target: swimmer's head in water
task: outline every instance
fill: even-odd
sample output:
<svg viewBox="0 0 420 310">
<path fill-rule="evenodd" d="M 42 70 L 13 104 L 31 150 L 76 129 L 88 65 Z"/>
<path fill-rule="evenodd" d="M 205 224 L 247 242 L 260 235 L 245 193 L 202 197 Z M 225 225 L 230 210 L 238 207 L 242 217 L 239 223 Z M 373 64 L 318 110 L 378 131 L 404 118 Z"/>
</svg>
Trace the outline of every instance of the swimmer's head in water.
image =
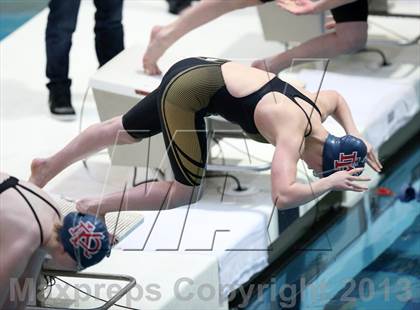
<svg viewBox="0 0 420 310">
<path fill-rule="evenodd" d="M 63 224 L 59 231 L 59 238 L 66 253 L 70 255 L 77 263 L 79 271 L 80 270 L 96 264 L 100 262 L 105 256 L 109 255 L 111 249 L 109 235 L 105 223 L 98 218 L 92 215 L 87 215 L 75 212 L 70 212 L 63 220 Z"/>
<path fill-rule="evenodd" d="M 346 135 L 342 137 L 337 137 L 333 135 L 329 134 L 324 144 L 322 159 L 322 172 L 317 174 L 317 176 L 326 177 L 338 171 L 345 170 L 349 170 L 355 168 L 361 168 L 365 166 L 367 151 L 366 144 L 360 139 L 351 135 Z"/>
</svg>

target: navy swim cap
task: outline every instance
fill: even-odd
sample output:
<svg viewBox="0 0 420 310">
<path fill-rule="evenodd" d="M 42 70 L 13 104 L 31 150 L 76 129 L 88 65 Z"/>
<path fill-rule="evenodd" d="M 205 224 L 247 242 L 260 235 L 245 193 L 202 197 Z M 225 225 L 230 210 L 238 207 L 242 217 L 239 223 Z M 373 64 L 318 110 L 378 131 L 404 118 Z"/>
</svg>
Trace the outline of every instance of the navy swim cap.
<svg viewBox="0 0 420 310">
<path fill-rule="evenodd" d="M 355 168 L 360 168 L 365 166 L 367 151 L 367 146 L 362 140 L 351 135 L 346 135 L 342 137 L 337 137 L 333 135 L 329 134 L 325 142 L 323 150 L 323 171 L 319 175 L 322 177 L 326 177 L 340 170 L 349 170 Z"/>
<path fill-rule="evenodd" d="M 75 212 L 71 212 L 63 218 L 63 225 L 59 232 L 60 240 L 66 252 L 77 262 L 79 270 L 83 269 L 98 263 L 106 256 L 110 254 L 111 246 L 110 247 L 109 235 L 105 224 L 95 216 Z"/>
</svg>

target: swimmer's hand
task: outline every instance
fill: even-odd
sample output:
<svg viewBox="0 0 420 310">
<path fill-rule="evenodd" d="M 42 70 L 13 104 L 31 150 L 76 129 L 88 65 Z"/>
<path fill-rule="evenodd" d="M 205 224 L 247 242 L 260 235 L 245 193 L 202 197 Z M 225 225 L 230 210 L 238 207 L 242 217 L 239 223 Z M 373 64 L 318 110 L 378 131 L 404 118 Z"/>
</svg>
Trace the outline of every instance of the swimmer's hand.
<svg viewBox="0 0 420 310">
<path fill-rule="evenodd" d="M 330 181 L 330 187 L 332 190 L 341 191 L 350 190 L 348 191 L 363 192 L 369 189 L 367 187 L 363 186 L 356 182 L 366 182 L 372 180 L 367 177 L 357 176 L 356 174 L 363 172 L 364 168 L 357 168 L 347 171 L 342 171 L 336 172 L 326 178 Z"/>
<path fill-rule="evenodd" d="M 319 13 L 317 3 L 310 0 L 277 0 L 276 2 L 278 6 L 279 6 L 283 9 L 293 14 L 298 15 L 312 14 Z"/>
<path fill-rule="evenodd" d="M 367 163 L 372 169 L 378 173 L 380 173 L 383 167 L 378 158 L 376 152 L 372 146 L 367 140 L 360 136 L 356 136 L 359 138 L 364 142 L 367 147 Z"/>
<path fill-rule="evenodd" d="M 378 158 L 376 152 L 370 144 L 366 143 L 366 140 L 365 142 L 368 148 L 367 149 L 368 153 L 367 154 L 367 162 L 369 166 L 377 172 L 380 173 L 383 167 Z"/>
</svg>

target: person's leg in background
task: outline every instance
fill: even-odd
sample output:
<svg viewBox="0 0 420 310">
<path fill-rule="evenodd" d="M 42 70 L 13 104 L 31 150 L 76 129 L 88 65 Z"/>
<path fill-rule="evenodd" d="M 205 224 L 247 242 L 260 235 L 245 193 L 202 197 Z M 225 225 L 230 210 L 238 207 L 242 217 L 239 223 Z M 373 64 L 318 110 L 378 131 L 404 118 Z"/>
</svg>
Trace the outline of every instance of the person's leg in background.
<svg viewBox="0 0 420 310">
<path fill-rule="evenodd" d="M 100 66 L 104 65 L 107 62 L 119 53 L 124 49 L 124 34 L 122 22 L 122 16 L 123 0 L 94 0 L 96 8 L 95 19 L 95 44 L 96 52 Z"/>
<path fill-rule="evenodd" d="M 331 58 L 343 54 L 347 54 L 357 52 L 365 47 L 367 40 L 367 34 L 368 26 L 367 22 L 368 16 L 368 0 L 358 0 L 331 9 L 334 21 L 326 24 L 325 29 L 335 29 L 334 32 L 325 34 L 305 42 L 300 45 L 285 52 L 266 59 L 255 61 L 252 66 L 275 73 L 277 73 L 286 68 L 291 66 L 294 58 Z"/>
<path fill-rule="evenodd" d="M 72 36 L 76 26 L 77 18 L 80 5 L 80 0 L 50 0 L 49 5 L 50 11 L 48 17 L 46 32 L 46 51 L 47 59 L 46 74 L 49 82 L 47 86 L 49 90 L 49 104 L 51 113 L 56 116 L 63 118 L 67 117 L 74 120 L 75 112 L 71 103 L 71 93 L 70 91 L 71 81 L 68 76 L 69 70 L 69 54 L 72 43 Z"/>
<path fill-rule="evenodd" d="M 162 73 L 156 63 L 166 50 L 181 37 L 191 31 L 215 19 L 220 16 L 232 11 L 250 6 L 255 6 L 261 4 L 261 0 L 203 0 L 197 4 L 183 11 L 178 19 L 168 25 L 162 26 L 155 26 L 152 30 L 148 47 L 143 57 L 143 66 L 146 73 L 152 75 L 156 75 Z"/>
<path fill-rule="evenodd" d="M 346 54 L 356 52 L 364 48 L 367 40 L 367 22 L 346 22 L 344 23 L 339 23 L 335 25 L 335 32 L 325 34 L 305 42 L 298 46 L 282 53 L 265 59 L 253 62 L 252 66 L 260 69 L 269 71 L 277 74 L 282 70 L 292 65 L 293 59 L 300 58 L 331 58 L 342 54 Z"/>
</svg>

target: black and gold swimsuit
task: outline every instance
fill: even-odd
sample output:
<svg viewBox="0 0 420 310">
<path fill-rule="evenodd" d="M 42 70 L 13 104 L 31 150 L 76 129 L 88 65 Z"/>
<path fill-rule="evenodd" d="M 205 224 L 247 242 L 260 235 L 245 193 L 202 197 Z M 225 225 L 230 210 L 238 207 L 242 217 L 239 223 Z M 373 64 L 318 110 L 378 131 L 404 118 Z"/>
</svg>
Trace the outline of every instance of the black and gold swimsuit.
<svg viewBox="0 0 420 310">
<path fill-rule="evenodd" d="M 221 67 L 228 60 L 198 57 L 185 59 L 172 66 L 164 76 L 159 87 L 143 99 L 123 116 L 123 127 L 132 136 L 139 139 L 149 137 L 162 132 L 173 172 L 177 181 L 183 184 L 193 186 L 199 185 L 204 174 L 207 156 L 207 133 L 204 118 L 210 115 L 219 115 L 229 121 L 237 124 L 252 138 L 261 142 L 266 142 L 257 129 L 254 120 L 254 112 L 258 102 L 269 92 L 279 92 L 285 95 L 301 108 L 308 120 L 309 132 L 305 134 L 310 135 L 311 127 L 310 118 L 305 111 L 298 103 L 295 98 L 300 98 L 312 105 L 317 112 L 321 114 L 319 110 L 311 100 L 289 84 L 276 77 L 270 80 L 258 90 L 249 95 L 239 98 L 233 97 L 228 91 L 223 78 Z"/>
</svg>

